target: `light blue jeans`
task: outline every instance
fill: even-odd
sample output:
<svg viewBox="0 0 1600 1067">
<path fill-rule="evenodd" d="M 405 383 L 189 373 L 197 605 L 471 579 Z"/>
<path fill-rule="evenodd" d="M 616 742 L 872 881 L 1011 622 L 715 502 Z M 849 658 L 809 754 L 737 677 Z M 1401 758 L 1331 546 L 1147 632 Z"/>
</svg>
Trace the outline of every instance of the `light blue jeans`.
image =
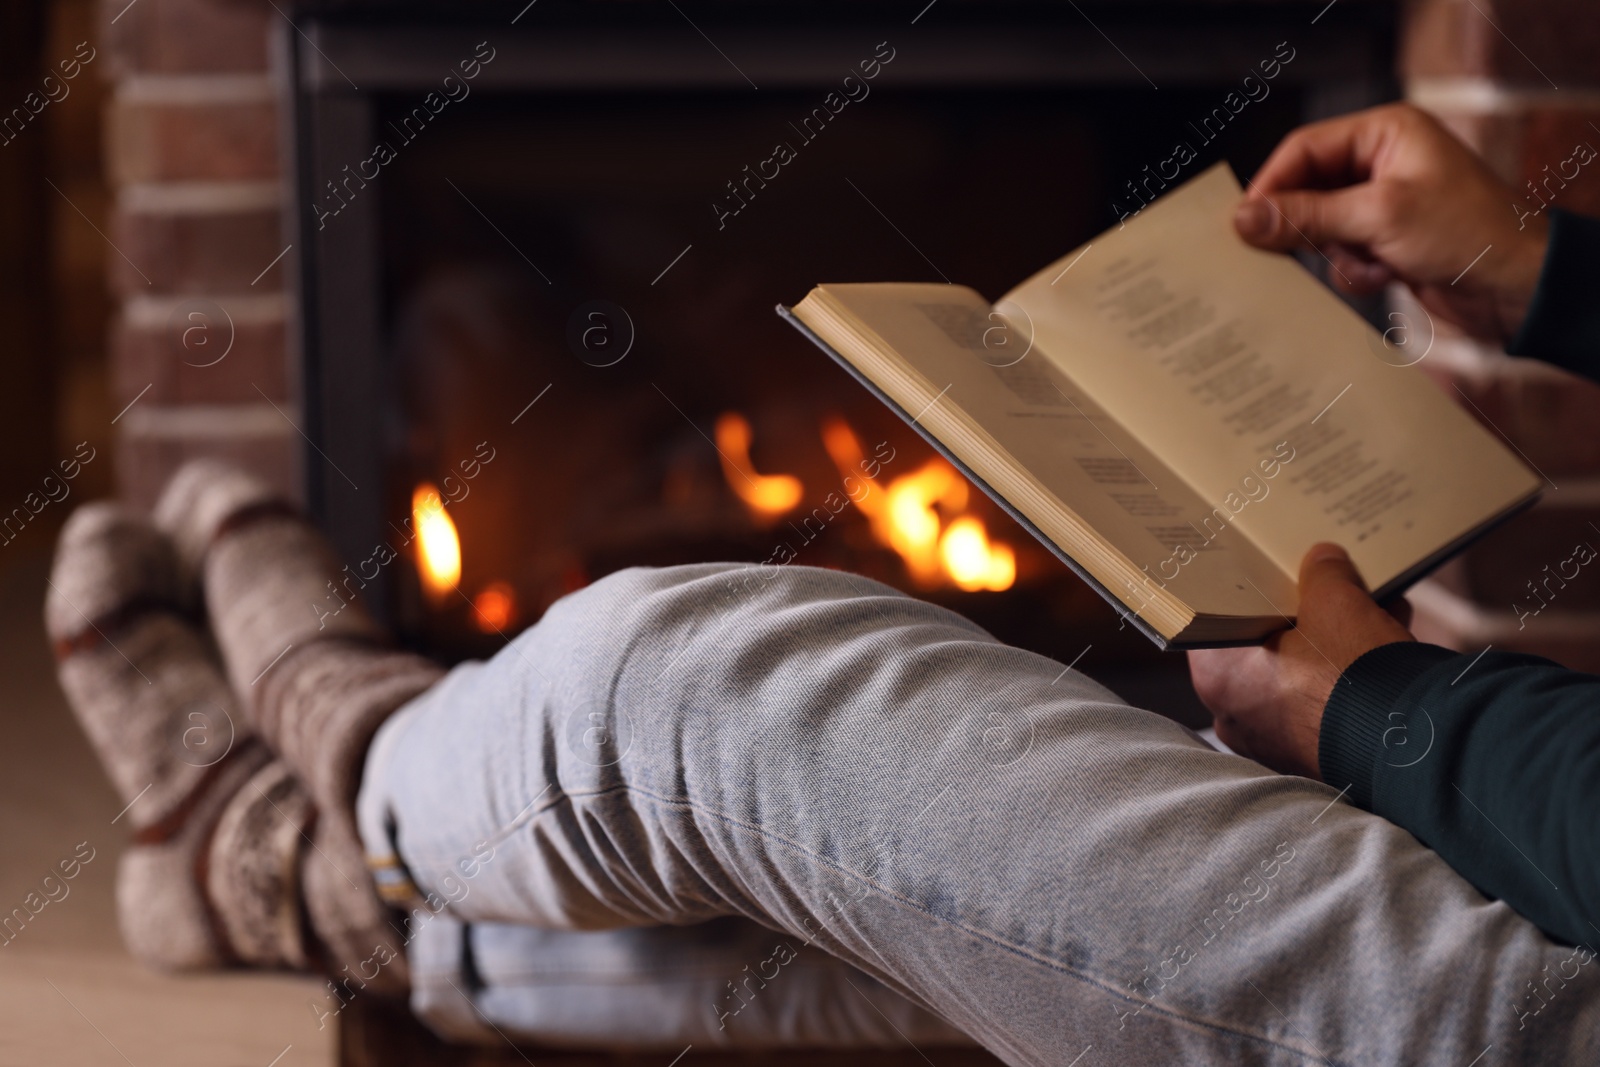
<svg viewBox="0 0 1600 1067">
<path fill-rule="evenodd" d="M 1502 903 L 1487 901 L 1403 830 L 1343 803 L 1331 789 L 1213 750 L 1181 726 L 1128 705 L 1075 670 L 1000 643 L 964 618 L 858 577 L 807 568 L 700 566 L 621 572 L 563 600 L 490 662 L 463 665 L 388 721 L 369 752 L 359 805 L 363 838 L 376 865 L 398 860 L 424 899 L 407 918 L 417 1014 L 450 1038 L 676 1050 L 724 1045 L 944 1045 L 968 1035 L 1011 1064 L 1591 1064 L 1600 1061 L 1600 970 L 1590 949 L 1556 946 Z"/>
</svg>

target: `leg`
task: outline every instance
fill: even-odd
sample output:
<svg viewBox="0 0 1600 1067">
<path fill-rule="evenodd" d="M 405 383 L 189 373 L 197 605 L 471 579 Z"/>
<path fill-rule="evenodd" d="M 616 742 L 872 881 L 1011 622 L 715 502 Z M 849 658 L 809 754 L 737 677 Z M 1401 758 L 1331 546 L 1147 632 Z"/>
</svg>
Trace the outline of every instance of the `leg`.
<svg viewBox="0 0 1600 1067">
<path fill-rule="evenodd" d="M 1207 749 L 1184 730 L 1039 657 L 1003 646 L 963 619 L 860 579 L 825 571 L 709 566 L 617 574 L 565 600 L 490 663 L 463 666 L 384 724 L 368 756 L 359 812 L 368 852 L 394 850 L 418 886 L 465 920 L 582 929 L 693 923 L 738 914 L 838 956 L 939 1014 L 1013 1063 L 1070 1063 L 1092 1045 L 1094 1062 L 1470 1063 L 1492 1045 L 1491 1062 L 1594 1062 L 1600 1007 L 1590 951 L 1556 947 L 1502 904 L 1488 902 L 1400 829 L 1336 802 L 1334 791 Z M 715 1020 L 773 994 L 784 980 L 781 961 L 703 1008 Z"/>
<path fill-rule="evenodd" d="M 841 1048 L 968 1045 L 971 1039 L 841 960 L 739 917 L 688 926 L 647 926 L 604 931 L 551 930 L 516 924 L 462 923 L 442 913 L 419 925 L 406 949 L 413 975 L 412 1010 L 438 1033 L 456 1041 L 498 1043 L 507 1038 L 563 1047 L 661 1051 L 668 1059 L 692 1042 L 695 1048 Z M 720 1019 L 705 1006 L 728 996 L 730 984 L 754 990 L 783 958 L 781 984 Z"/>
<path fill-rule="evenodd" d="M 698 1007 L 710 994 L 774 951 L 770 932 L 742 920 L 690 927 L 587 933 L 487 924 L 465 927 L 440 903 L 403 929 L 377 906 L 379 893 L 394 902 L 411 896 L 392 863 L 379 862 L 370 877 L 363 864 L 309 863 L 300 888 L 333 980 L 314 1009 L 325 1023 L 371 984 L 395 991 L 415 972 L 412 1002 L 424 1021 L 449 1038 L 499 1040 L 503 1033 L 548 1043 L 681 1048 L 681 1042 L 861 1046 L 903 1044 L 907 1038 L 946 1044 L 968 1040 L 942 1022 L 816 948 L 805 952 L 783 994 L 744 1014 L 737 1033 L 710 1027 Z M 263 486 L 240 472 L 201 461 L 180 471 L 156 510 L 158 519 L 171 533 L 192 600 L 201 587 L 218 645 L 250 722 L 282 757 L 316 805 L 317 858 L 357 851 L 352 811 L 361 760 L 372 734 L 393 710 L 436 682 L 442 673 L 434 664 L 384 646 L 382 631 L 354 598 L 360 579 L 342 570 L 323 539 Z M 850 980 L 875 993 L 869 1005 L 844 992 Z"/>
</svg>

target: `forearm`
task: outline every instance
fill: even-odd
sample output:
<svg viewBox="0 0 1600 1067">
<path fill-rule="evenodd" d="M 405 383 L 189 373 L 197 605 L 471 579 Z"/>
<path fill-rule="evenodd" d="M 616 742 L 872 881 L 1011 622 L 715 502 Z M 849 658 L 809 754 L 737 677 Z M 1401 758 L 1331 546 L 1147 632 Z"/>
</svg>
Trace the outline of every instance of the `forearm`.
<svg viewBox="0 0 1600 1067">
<path fill-rule="evenodd" d="M 1437 852 L 1486 895 L 1503 900 L 1551 934 L 1570 942 L 1593 941 L 1600 923 L 1600 862 L 1591 829 L 1600 805 L 1600 678 L 1571 671 L 1536 657 L 1490 652 L 1476 659 L 1434 646 L 1407 642 L 1378 647 L 1351 665 L 1328 701 L 1321 726 L 1319 760 L 1322 777 L 1337 788 L 1349 787 L 1351 801 L 1399 824 Z"/>
</svg>

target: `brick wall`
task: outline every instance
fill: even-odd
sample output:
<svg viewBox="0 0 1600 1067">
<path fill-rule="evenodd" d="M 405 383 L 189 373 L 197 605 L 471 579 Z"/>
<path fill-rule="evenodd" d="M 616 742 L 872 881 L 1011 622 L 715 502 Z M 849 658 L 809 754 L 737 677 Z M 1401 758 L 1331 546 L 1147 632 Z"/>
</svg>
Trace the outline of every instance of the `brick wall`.
<svg viewBox="0 0 1600 1067">
<path fill-rule="evenodd" d="M 103 0 L 100 31 L 113 86 L 105 124 L 106 167 L 114 198 L 108 234 L 119 253 L 109 256 L 108 285 L 120 309 L 111 327 L 110 348 L 115 411 L 129 406 L 116 422 L 118 483 L 124 498 L 148 505 L 174 467 L 195 454 L 222 455 L 248 466 L 293 493 L 300 489 L 297 392 L 288 347 L 285 257 L 269 268 L 285 247 L 277 85 L 269 68 L 269 34 L 280 15 L 267 3 L 232 0 Z"/>
<path fill-rule="evenodd" d="M 1555 581 L 1547 606 L 1527 589 L 1571 559 L 1575 543 L 1600 544 L 1600 444 L 1592 430 L 1600 421 L 1600 388 L 1531 361 L 1505 361 L 1499 352 L 1441 332 L 1439 343 L 1427 362 L 1437 371 L 1450 369 L 1493 427 L 1513 442 L 1554 486 L 1535 510 L 1493 534 L 1409 594 L 1416 609 L 1414 628 L 1420 637 L 1472 652 L 1487 646 L 1543 654 L 1578 669 L 1600 670 L 1600 580 L 1584 573 L 1570 582 Z M 1436 115 L 1479 152 L 1521 194 L 1507 214 L 1542 209 L 1540 203 L 1600 216 L 1600 162 L 1583 167 L 1570 180 L 1573 152 L 1578 143 L 1600 149 L 1600 23 L 1583 0 L 1411 0 L 1406 7 L 1400 72 L 1408 99 Z M 1517 607 L 1538 612 L 1519 621 Z M 1401 313 L 1420 314 L 1402 299 Z M 1539 185 L 1537 197 L 1525 184 Z"/>
<path fill-rule="evenodd" d="M 1544 167 L 1557 168 L 1581 139 L 1599 147 L 1600 105 L 1600 25 L 1592 5 L 1578 0 L 1413 0 L 1407 7 L 1400 70 L 1409 98 L 1442 118 L 1481 153 L 1505 179 L 1522 189 L 1525 181 L 1544 177 Z M 1600 213 L 1600 176 L 1582 175 L 1556 192 L 1555 205 L 1587 213 Z"/>
<path fill-rule="evenodd" d="M 284 247 L 277 92 L 269 66 L 268 34 L 284 16 L 259 0 L 101 0 L 101 36 L 113 87 L 106 125 L 106 165 L 115 195 L 109 234 L 121 254 L 109 256 L 110 288 L 121 309 L 111 331 L 113 411 L 139 399 L 118 421 L 118 481 L 124 497 L 147 503 L 175 464 L 196 452 L 219 452 L 238 458 L 285 487 L 298 490 L 295 380 L 286 353 L 285 261 L 260 275 Z M 1542 177 L 1585 138 L 1600 146 L 1600 23 L 1583 0 L 1407 0 L 1400 70 L 1409 98 L 1441 116 L 1514 184 Z M 1586 174 L 1561 192 L 1560 205 L 1600 214 L 1600 174 Z M 221 363 L 208 364 L 231 331 L 233 346 Z"/>
</svg>

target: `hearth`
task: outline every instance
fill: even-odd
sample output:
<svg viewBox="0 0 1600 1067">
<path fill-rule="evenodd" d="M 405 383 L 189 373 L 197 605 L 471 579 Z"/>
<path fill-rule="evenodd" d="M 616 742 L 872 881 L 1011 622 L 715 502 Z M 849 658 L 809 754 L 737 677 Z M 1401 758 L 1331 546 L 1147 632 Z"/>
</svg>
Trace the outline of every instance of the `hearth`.
<svg viewBox="0 0 1600 1067">
<path fill-rule="evenodd" d="M 541 3 L 471 6 L 472 21 L 441 17 L 442 6 L 351 4 L 302 7 L 279 43 L 293 73 L 293 136 L 308 501 L 350 564 L 342 595 L 360 594 L 416 645 L 449 658 L 492 650 L 566 592 L 624 566 L 726 560 L 833 567 L 880 579 L 964 612 L 1008 640 L 1088 665 L 1109 676 L 1182 671 L 1181 659 L 1161 658 L 914 435 L 772 314 L 820 281 L 950 279 L 993 294 L 1136 209 L 1142 198 L 1224 156 L 1247 174 L 1286 130 L 1308 118 L 1392 97 L 1390 5 L 1348 1 L 1315 21 L 1317 4 L 967 5 L 708 5 Z M 1173 175 L 1176 142 L 1192 145 L 1194 158 Z"/>
</svg>

